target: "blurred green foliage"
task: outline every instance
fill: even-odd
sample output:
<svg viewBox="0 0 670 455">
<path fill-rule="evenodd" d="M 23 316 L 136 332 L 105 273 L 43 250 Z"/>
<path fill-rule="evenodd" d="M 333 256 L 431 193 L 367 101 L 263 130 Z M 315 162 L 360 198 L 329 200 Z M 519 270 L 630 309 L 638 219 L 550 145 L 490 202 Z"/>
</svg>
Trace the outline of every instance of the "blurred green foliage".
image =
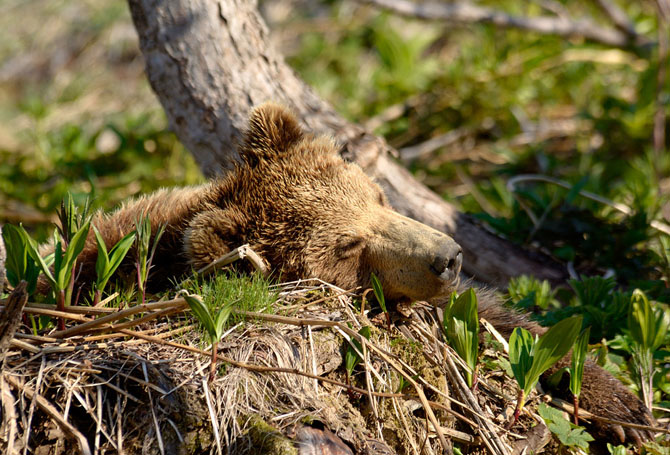
<svg viewBox="0 0 670 455">
<path fill-rule="evenodd" d="M 652 143 L 658 63 L 657 51 L 612 49 L 587 42 L 487 26 L 461 26 L 400 18 L 371 8 L 346 2 L 331 2 L 331 7 L 318 22 L 313 17 L 290 19 L 304 30 L 288 60 L 301 75 L 352 121 L 374 125 L 403 156 L 403 148 L 414 146 L 442 134 L 458 132 L 457 139 L 409 163 L 417 176 L 463 210 L 478 214 L 481 220 L 511 240 L 546 251 L 561 261 L 571 261 L 578 273 L 599 274 L 612 269 L 620 281 L 667 278 L 668 262 L 658 244 L 659 233 L 648 226 L 650 221 L 669 211 L 670 157 L 666 150 L 655 154 Z M 656 11 L 652 2 L 621 5 L 640 31 L 655 37 Z M 510 189 L 504 183 L 509 177 L 529 173 L 542 174 L 573 183 L 575 191 L 540 182 L 523 182 Z M 566 14 L 578 19 L 587 14 L 607 24 L 607 17 L 595 6 L 567 0 L 560 5 Z M 496 1 L 492 8 L 522 15 L 547 14 L 539 5 Z M 633 216 L 625 216 L 609 206 L 578 195 L 581 189 L 631 207 Z"/>
</svg>

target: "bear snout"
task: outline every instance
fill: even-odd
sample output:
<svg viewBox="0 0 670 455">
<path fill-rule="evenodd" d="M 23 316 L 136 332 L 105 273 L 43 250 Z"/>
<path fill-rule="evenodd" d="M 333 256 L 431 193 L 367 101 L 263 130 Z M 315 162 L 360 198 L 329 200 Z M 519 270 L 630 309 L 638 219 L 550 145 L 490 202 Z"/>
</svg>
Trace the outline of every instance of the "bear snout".
<svg viewBox="0 0 670 455">
<path fill-rule="evenodd" d="M 432 272 L 443 280 L 451 283 L 456 280 L 461 269 L 463 257 L 461 249 L 457 244 L 451 244 L 437 255 L 430 266 Z"/>
</svg>

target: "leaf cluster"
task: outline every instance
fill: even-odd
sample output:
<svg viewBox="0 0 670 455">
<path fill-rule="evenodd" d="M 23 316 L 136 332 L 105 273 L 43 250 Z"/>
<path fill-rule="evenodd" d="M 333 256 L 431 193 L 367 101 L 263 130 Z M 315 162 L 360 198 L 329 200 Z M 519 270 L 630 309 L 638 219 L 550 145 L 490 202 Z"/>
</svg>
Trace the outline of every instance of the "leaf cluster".
<svg viewBox="0 0 670 455">
<path fill-rule="evenodd" d="M 466 371 L 466 379 L 470 387 L 474 387 L 476 375 L 478 356 L 479 330 L 478 304 L 477 297 L 472 287 L 460 295 L 455 292 L 451 294 L 449 305 L 445 307 L 443 315 L 443 323 L 447 341 L 464 361 L 469 368 Z"/>
</svg>

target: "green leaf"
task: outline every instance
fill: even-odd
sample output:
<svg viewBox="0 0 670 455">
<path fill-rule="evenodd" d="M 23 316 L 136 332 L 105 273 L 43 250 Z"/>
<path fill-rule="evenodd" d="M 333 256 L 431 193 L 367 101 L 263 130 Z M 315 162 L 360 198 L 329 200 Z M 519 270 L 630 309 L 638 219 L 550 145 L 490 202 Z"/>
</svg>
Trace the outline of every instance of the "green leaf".
<svg viewBox="0 0 670 455">
<path fill-rule="evenodd" d="M 479 330 L 478 307 L 477 298 L 473 288 L 471 288 L 456 298 L 454 293 L 452 295 L 449 306 L 445 308 L 445 314 L 444 321 L 447 338 L 449 343 L 470 368 L 466 373 L 468 383 L 472 388 L 474 377 L 474 372 L 477 366 L 478 352 L 478 338 Z"/>
<path fill-rule="evenodd" d="M 545 422 L 550 431 L 555 434 L 563 445 L 569 447 L 578 447 L 584 450 L 589 449 L 589 442 L 594 440 L 592 436 L 586 432 L 584 428 L 571 423 L 564 417 L 562 412 L 549 406 L 542 402 L 538 408 L 538 412 Z"/>
<path fill-rule="evenodd" d="M 113 275 L 120 265 L 135 241 L 135 233 L 134 231 L 121 238 L 110 251 L 108 255 L 106 253 L 106 264 L 102 274 L 98 273 L 98 282 L 97 280 L 98 289 L 103 289 L 106 285 L 108 281 Z M 99 236 L 97 229 L 94 228 L 99 247 L 98 258 L 100 260 L 100 241 L 104 246 L 104 241 L 101 236 Z"/>
<path fill-rule="evenodd" d="M 574 346 L 572 354 L 572 360 L 570 372 L 570 390 L 575 396 L 579 397 L 581 390 L 581 386 L 582 382 L 584 365 L 588 346 L 588 342 L 590 334 L 590 328 L 587 327 L 579 336 Z"/>
<path fill-rule="evenodd" d="M 47 279 L 52 289 L 57 290 L 57 283 L 46 260 L 39 254 L 39 247 L 34 239 L 32 239 L 22 226 L 19 227 L 21 234 L 24 239 L 28 253 L 39 266 Z M 54 262 L 59 255 L 53 255 Z"/>
<path fill-rule="evenodd" d="M 632 338 L 644 349 L 650 351 L 654 351 L 662 345 L 670 325 L 670 315 L 662 311 L 654 311 L 644 292 L 638 289 L 633 292 L 631 300 L 631 305 L 628 320 L 628 327 Z"/>
<path fill-rule="evenodd" d="M 346 352 L 345 357 L 345 365 L 348 375 L 351 376 L 356 365 L 362 360 L 359 354 L 363 352 L 362 344 L 356 339 L 354 337 L 351 341 L 355 347 L 349 346 Z M 369 339 L 371 334 L 370 327 L 365 326 L 360 329 L 358 333 L 367 339 Z"/>
<path fill-rule="evenodd" d="M 572 204 L 574 200 L 585 186 L 588 181 L 588 176 L 583 176 L 576 184 L 572 186 L 565 198 L 565 204 Z"/>
<path fill-rule="evenodd" d="M 552 327 L 538 339 L 532 352 L 533 357 L 531 369 L 526 373 L 524 391 L 528 394 L 536 384 L 542 374 L 559 360 L 567 354 L 572 347 L 581 329 L 582 323 L 582 317 L 578 316 L 565 319 L 561 321 Z"/>
<path fill-rule="evenodd" d="M 215 324 L 216 334 L 217 341 L 220 340 L 223 334 L 223 331 L 225 324 L 229 318 L 233 308 L 233 302 L 230 302 L 222 307 L 218 312 L 216 318 Z"/>
<path fill-rule="evenodd" d="M 387 311 L 382 286 L 377 276 L 373 272 L 371 275 L 371 280 L 373 288 L 374 293 L 380 306 L 385 314 Z"/>
<path fill-rule="evenodd" d="M 90 221 L 88 221 L 79 229 L 78 229 L 67 246 L 60 268 L 55 268 L 60 289 L 65 289 L 72 278 L 72 269 L 76 261 L 77 256 L 81 253 L 85 245 L 90 226 Z"/>
<path fill-rule="evenodd" d="M 102 290 L 103 286 L 102 284 L 104 280 L 105 275 L 109 266 L 109 261 L 107 249 L 104 240 L 95 226 L 93 228 L 96 240 L 98 253 L 96 261 L 96 277 L 97 275 L 96 288 Z"/>
<path fill-rule="evenodd" d="M 527 381 L 526 380 L 526 374 L 531 368 L 533 361 L 533 348 L 535 344 L 535 340 L 530 332 L 517 326 L 514 330 L 509 340 L 509 359 L 514 376 L 522 390 L 526 390 Z"/>
<path fill-rule="evenodd" d="M 217 336 L 216 326 L 209 309 L 202 300 L 200 296 L 192 294 L 183 296 L 189 306 L 196 317 L 203 326 L 209 335 L 213 344 L 216 340 L 216 334 Z"/>
<path fill-rule="evenodd" d="M 621 445 L 615 446 L 609 443 L 607 443 L 607 448 L 610 454 L 613 455 L 628 455 L 628 451 L 626 447 L 627 446 Z"/>
<path fill-rule="evenodd" d="M 7 258 L 5 264 L 7 275 L 7 279 L 12 286 L 18 285 L 21 280 L 25 280 L 28 284 L 28 291 L 30 295 L 35 292 L 37 280 L 40 270 L 36 263 L 28 253 L 28 245 L 21 232 L 21 229 L 12 225 L 5 225 L 2 230 L 2 235 L 5 245 Z"/>
</svg>

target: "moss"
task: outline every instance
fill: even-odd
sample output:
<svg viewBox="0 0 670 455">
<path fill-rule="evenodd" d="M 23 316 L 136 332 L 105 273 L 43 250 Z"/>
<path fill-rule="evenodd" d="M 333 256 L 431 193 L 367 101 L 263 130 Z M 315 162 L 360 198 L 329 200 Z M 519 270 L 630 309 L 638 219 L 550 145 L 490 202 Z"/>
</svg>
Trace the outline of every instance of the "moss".
<svg viewBox="0 0 670 455">
<path fill-rule="evenodd" d="M 283 435 L 280 431 L 266 422 L 259 416 L 254 414 L 243 418 L 244 425 L 247 429 L 246 434 L 250 441 L 252 449 L 251 454 L 280 455 L 298 455 L 298 451 L 291 440 Z"/>
</svg>

